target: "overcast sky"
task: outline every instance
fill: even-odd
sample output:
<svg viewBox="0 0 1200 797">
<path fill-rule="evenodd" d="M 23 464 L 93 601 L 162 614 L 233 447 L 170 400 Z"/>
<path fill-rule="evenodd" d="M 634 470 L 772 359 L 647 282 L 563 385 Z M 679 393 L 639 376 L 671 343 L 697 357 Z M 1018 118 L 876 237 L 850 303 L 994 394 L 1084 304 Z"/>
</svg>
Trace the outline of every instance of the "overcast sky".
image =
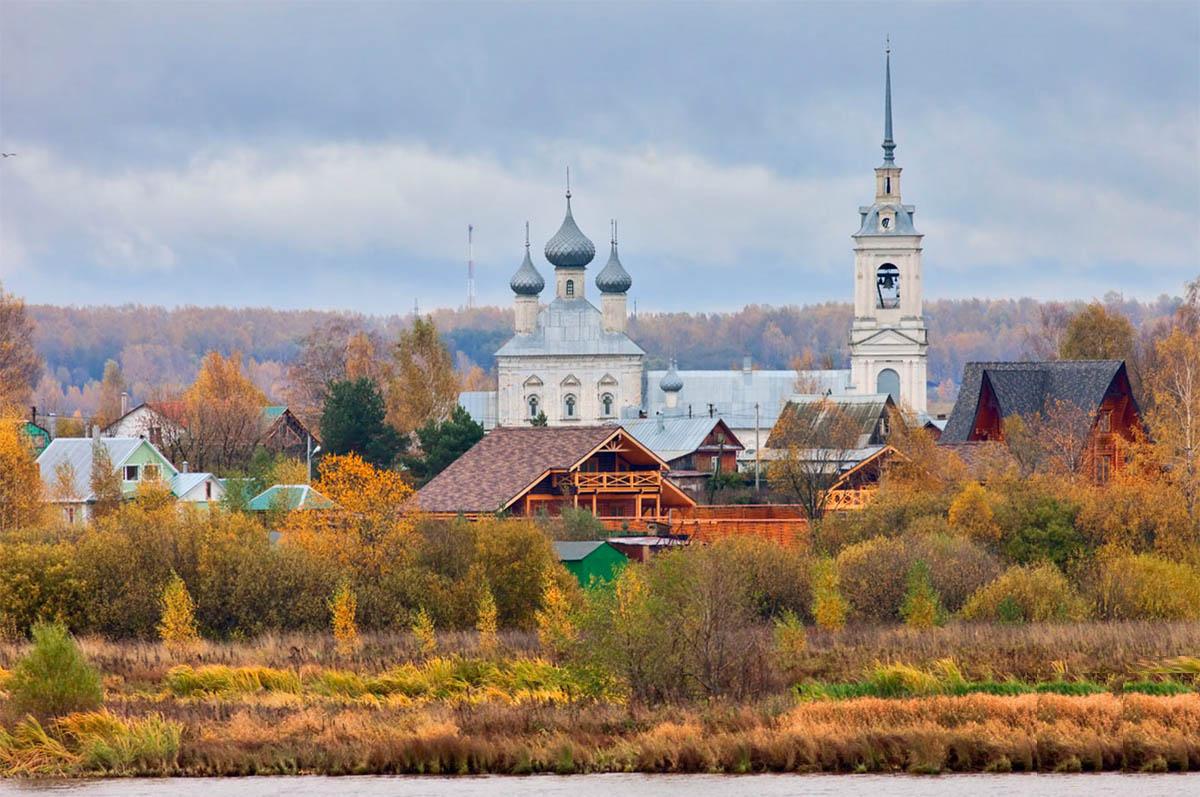
<svg viewBox="0 0 1200 797">
<path fill-rule="evenodd" d="M 18 155 L 0 160 L 0 282 L 33 302 L 269 305 L 388 312 L 464 304 L 467 223 L 475 224 L 479 301 L 508 303 L 508 278 L 521 262 L 524 220 L 531 222 L 537 266 L 550 276 L 541 248 L 562 220 L 564 169 L 571 166 L 576 219 L 600 251 L 592 272 L 604 264 L 610 217 L 619 219 L 622 255 L 640 309 L 724 310 L 750 303 L 780 304 L 849 299 L 857 206 L 870 203 L 881 151 L 884 35 L 892 37 L 896 155 L 924 242 L 926 296 L 1093 297 L 1114 289 L 1139 298 L 1174 293 L 1200 272 L 1200 3 L 545 4 L 259 3 L 0 3 L 0 150 Z"/>
</svg>

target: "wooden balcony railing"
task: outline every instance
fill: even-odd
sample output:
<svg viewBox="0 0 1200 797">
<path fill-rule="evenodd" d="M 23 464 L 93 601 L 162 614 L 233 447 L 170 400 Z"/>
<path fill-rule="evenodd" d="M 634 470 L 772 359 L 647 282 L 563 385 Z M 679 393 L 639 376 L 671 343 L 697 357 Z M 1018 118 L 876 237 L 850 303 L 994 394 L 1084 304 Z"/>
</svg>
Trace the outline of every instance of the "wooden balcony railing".
<svg viewBox="0 0 1200 797">
<path fill-rule="evenodd" d="M 866 507 L 875 497 L 876 489 L 850 489 L 848 490 L 834 490 L 829 492 L 826 497 L 825 511 L 857 511 Z"/>
<path fill-rule="evenodd" d="M 572 475 L 573 486 L 580 492 L 627 492 L 656 491 L 661 489 L 662 476 L 660 471 L 595 472 L 576 471 Z"/>
</svg>

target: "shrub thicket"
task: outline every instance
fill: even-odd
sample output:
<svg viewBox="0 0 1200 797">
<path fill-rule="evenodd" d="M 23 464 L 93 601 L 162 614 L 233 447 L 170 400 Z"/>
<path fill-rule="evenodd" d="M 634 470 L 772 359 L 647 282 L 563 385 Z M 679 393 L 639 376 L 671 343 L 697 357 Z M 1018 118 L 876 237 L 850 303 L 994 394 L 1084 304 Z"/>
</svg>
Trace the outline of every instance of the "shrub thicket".
<svg viewBox="0 0 1200 797">
<path fill-rule="evenodd" d="M 962 610 L 965 619 L 1013 622 L 1067 621 L 1083 619 L 1087 613 L 1086 604 L 1074 591 L 1061 571 L 1051 563 L 1029 566 L 1016 565 L 1008 569 L 995 580 L 978 591 L 967 601 Z"/>
<path fill-rule="evenodd" d="M 1200 570 L 1190 564 L 1170 561 L 1151 554 L 1106 557 L 1099 563 L 1095 589 L 1096 610 L 1099 616 L 1108 619 L 1138 619 L 1179 620 L 1200 618 Z"/>
</svg>

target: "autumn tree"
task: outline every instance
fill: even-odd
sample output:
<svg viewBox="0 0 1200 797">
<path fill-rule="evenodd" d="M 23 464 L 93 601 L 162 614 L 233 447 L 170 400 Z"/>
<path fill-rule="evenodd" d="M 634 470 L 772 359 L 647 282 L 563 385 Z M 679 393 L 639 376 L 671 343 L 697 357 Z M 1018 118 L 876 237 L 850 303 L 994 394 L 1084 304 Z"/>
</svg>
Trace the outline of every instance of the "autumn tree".
<svg viewBox="0 0 1200 797">
<path fill-rule="evenodd" d="M 1179 487 L 1184 496 L 1188 513 L 1194 523 L 1200 522 L 1200 329 L 1193 328 L 1189 333 L 1182 324 L 1157 344 L 1158 368 L 1148 376 L 1154 401 L 1147 420 L 1163 461 L 1170 466 L 1170 477 Z"/>
<path fill-rule="evenodd" d="M 199 641 L 200 638 L 196 623 L 194 602 L 182 578 L 173 572 L 171 578 L 163 589 L 160 601 L 161 614 L 158 629 L 160 639 L 169 647 L 179 650 L 185 650 Z"/>
<path fill-rule="evenodd" d="M 360 640 L 357 624 L 357 598 L 348 581 L 343 580 L 329 602 L 332 630 L 335 641 L 336 651 L 339 656 L 349 656 L 356 652 L 360 644 Z"/>
<path fill-rule="evenodd" d="M 43 487 L 38 466 L 21 431 L 22 421 L 14 416 L 0 417 L 0 532 L 35 526 L 44 518 Z"/>
<path fill-rule="evenodd" d="M 1051 360 L 1058 359 L 1071 317 L 1071 312 L 1067 305 L 1061 302 L 1049 302 L 1038 306 L 1038 324 L 1034 328 L 1025 330 L 1024 354 L 1036 360 Z"/>
<path fill-rule="evenodd" d="M 1004 419 L 1002 426 L 1004 441 L 1025 476 L 1041 473 L 1073 479 L 1086 474 L 1084 469 L 1092 463 L 1090 458 L 1092 433 L 1095 422 L 1093 414 L 1071 401 L 1059 399 L 1048 399 L 1040 412 L 1033 412 L 1022 415 L 1015 414 Z"/>
<path fill-rule="evenodd" d="M 417 318 L 411 328 L 402 332 L 394 352 L 394 368 L 387 398 L 389 423 L 404 435 L 430 422 L 440 422 L 448 417 L 458 400 L 459 380 L 454 370 L 452 356 L 441 340 L 434 322 L 430 319 Z"/>
<path fill-rule="evenodd" d="M 361 573 L 373 577 L 392 572 L 401 562 L 404 545 L 412 535 L 413 521 L 405 509 L 413 491 L 399 474 L 374 467 L 355 454 L 329 456 L 322 459 L 315 489 L 338 505 L 336 509 L 323 512 L 291 512 L 283 525 L 284 541 L 333 559 L 343 566 L 357 568 Z"/>
<path fill-rule="evenodd" d="M 226 358 L 217 352 L 209 352 L 205 357 L 195 380 L 183 396 L 184 414 L 184 433 L 192 441 L 195 452 L 193 462 L 198 468 L 220 473 L 242 467 L 249 462 L 262 431 L 262 411 L 267 402 L 266 396 L 246 375 L 242 367 L 241 355 L 235 352 Z"/>
<path fill-rule="evenodd" d="M 375 383 L 368 376 L 331 383 L 320 419 L 321 438 L 326 451 L 332 454 L 356 454 L 377 467 L 390 467 L 398 454 L 404 447 L 405 440 L 385 421 L 386 411 L 384 399 Z"/>
<path fill-rule="evenodd" d="M 89 484 L 93 505 L 93 517 L 99 519 L 111 514 L 118 510 L 123 499 L 122 476 L 113 463 L 107 447 L 99 437 L 92 443 L 91 470 Z"/>
<path fill-rule="evenodd" d="M 420 450 L 402 458 L 402 462 L 420 484 L 424 484 L 442 471 L 478 442 L 484 435 L 484 428 L 474 421 L 464 408 L 456 405 L 447 419 L 439 423 L 429 422 L 416 431 Z"/>
<path fill-rule="evenodd" d="M 480 651 L 485 655 L 491 655 L 495 653 L 497 646 L 497 636 L 498 614 L 494 597 L 489 585 L 484 583 L 480 590 L 476 605 L 476 621 L 475 625 L 478 636 Z"/>
<path fill-rule="evenodd" d="M 817 520 L 823 516 L 829 489 L 844 465 L 850 461 L 851 452 L 858 446 L 861 425 L 835 402 L 826 398 L 816 402 L 788 405 L 780 416 L 768 441 L 768 447 L 781 451 L 778 458 L 770 463 L 768 472 L 772 484 L 802 506 L 810 519 Z"/>
<path fill-rule="evenodd" d="M 120 366 L 115 360 L 110 359 L 105 362 L 103 376 L 100 386 L 100 398 L 99 405 L 94 422 L 103 427 L 107 426 L 121 417 L 121 396 L 127 387 Z"/>
<path fill-rule="evenodd" d="M 1066 360 L 1128 360 L 1134 348 L 1134 330 L 1129 320 L 1118 311 L 1109 309 L 1095 301 L 1072 317 L 1067 325 L 1059 347 L 1059 358 Z"/>
<path fill-rule="evenodd" d="M 289 366 L 285 394 L 290 408 L 308 423 L 314 422 L 320 415 L 331 383 L 347 379 L 347 357 L 350 338 L 358 332 L 357 326 L 352 320 L 344 318 L 333 318 L 317 325 L 300 340 L 300 350 Z"/>
<path fill-rule="evenodd" d="M 423 605 L 417 612 L 414 617 L 411 628 L 413 634 L 418 643 L 421 654 L 426 657 L 432 656 L 437 651 L 437 640 L 435 623 Z"/>
<path fill-rule="evenodd" d="M 43 368 L 43 362 L 34 345 L 34 325 L 28 315 L 23 301 L 13 295 L 6 293 L 0 284 L 0 408 L 25 405 Z"/>
</svg>

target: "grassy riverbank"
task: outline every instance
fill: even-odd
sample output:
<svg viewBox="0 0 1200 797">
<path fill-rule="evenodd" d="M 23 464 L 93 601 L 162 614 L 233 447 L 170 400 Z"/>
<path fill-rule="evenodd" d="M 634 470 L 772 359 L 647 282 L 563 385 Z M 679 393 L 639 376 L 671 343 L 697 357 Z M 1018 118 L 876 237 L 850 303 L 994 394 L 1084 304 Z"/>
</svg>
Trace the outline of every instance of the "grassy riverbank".
<svg viewBox="0 0 1200 797">
<path fill-rule="evenodd" d="M 627 686 L 586 668 L 560 665 L 539 657 L 532 637 L 506 635 L 497 656 L 479 657 L 472 634 L 443 636 L 439 654 L 423 658 L 408 635 L 370 637 L 356 657 L 339 657 L 323 636 L 272 638 L 243 643 L 202 643 L 184 655 L 153 644 L 83 640 L 82 649 L 104 679 L 104 707 L 41 722 L 14 714 L 4 685 L 13 677 L 0 670 L 0 776 L 455 773 L 712 772 L 1176 771 L 1200 769 L 1200 703 L 1194 652 L 1200 625 L 1093 624 L 1066 626 L 960 626 L 916 634 L 897 629 L 848 629 L 839 635 L 812 635 L 799 679 L 767 697 L 738 703 L 720 700 L 647 706 L 630 699 Z M 12 670 L 23 646 L 0 646 L 0 669 Z"/>
</svg>

